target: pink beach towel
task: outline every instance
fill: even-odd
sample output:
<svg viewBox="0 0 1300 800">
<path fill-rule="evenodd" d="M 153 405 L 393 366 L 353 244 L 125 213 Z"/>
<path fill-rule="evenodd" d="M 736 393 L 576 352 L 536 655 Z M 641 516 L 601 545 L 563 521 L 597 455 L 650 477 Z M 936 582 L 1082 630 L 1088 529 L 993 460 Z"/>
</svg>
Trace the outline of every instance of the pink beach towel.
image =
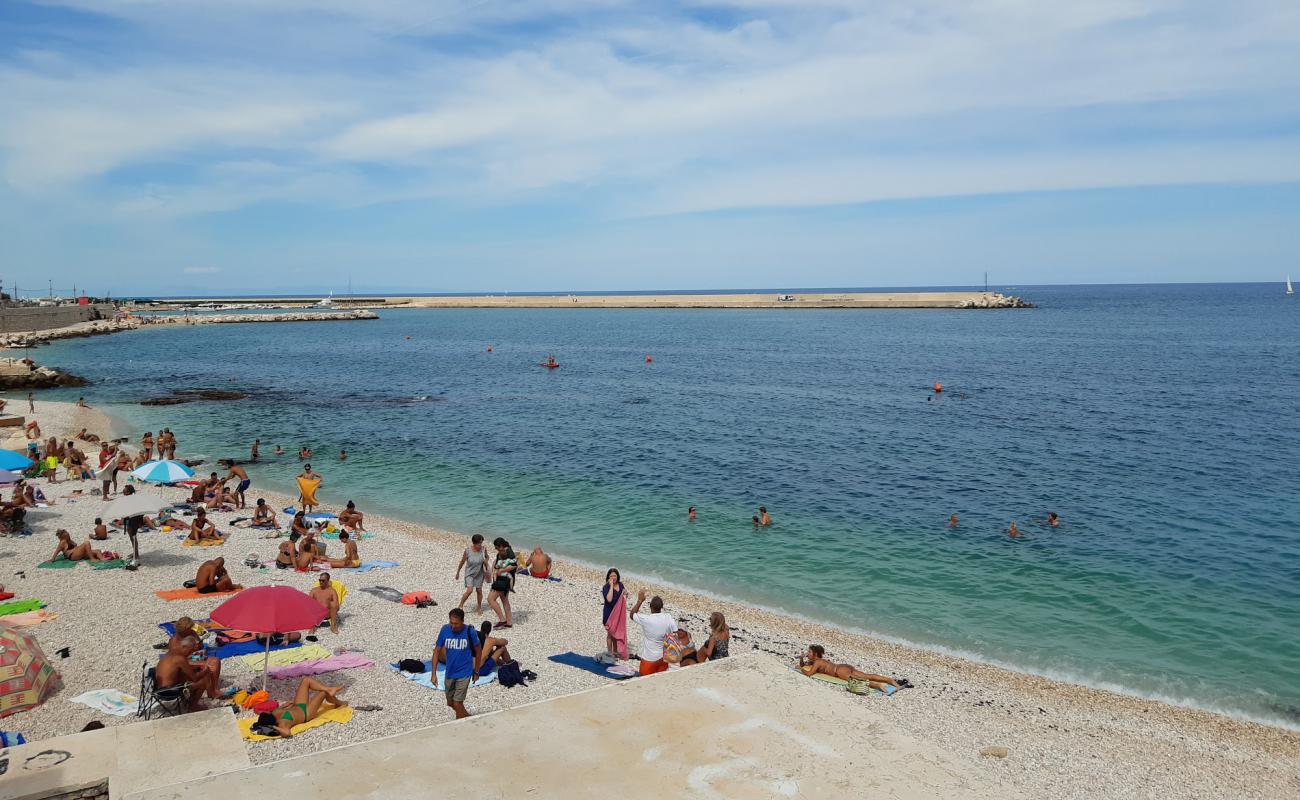
<svg viewBox="0 0 1300 800">
<path fill-rule="evenodd" d="M 269 677 L 279 679 L 294 678 L 352 668 L 368 668 L 374 666 L 374 662 L 360 653 L 344 653 L 329 658 L 302 662 L 282 667 L 272 667 L 268 673 Z"/>
<path fill-rule="evenodd" d="M 615 640 L 620 658 L 624 659 L 628 658 L 628 649 L 627 645 L 628 637 L 627 629 L 628 619 L 626 600 L 626 592 L 622 592 L 614 606 L 605 625 L 608 634 Z"/>
</svg>

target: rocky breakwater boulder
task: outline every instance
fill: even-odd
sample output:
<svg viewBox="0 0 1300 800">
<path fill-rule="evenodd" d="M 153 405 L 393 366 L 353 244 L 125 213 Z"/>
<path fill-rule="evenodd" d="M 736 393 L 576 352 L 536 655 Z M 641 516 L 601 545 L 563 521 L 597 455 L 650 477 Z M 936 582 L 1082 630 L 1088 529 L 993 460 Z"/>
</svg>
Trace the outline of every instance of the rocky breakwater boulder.
<svg viewBox="0 0 1300 800">
<path fill-rule="evenodd" d="M 87 385 L 88 381 L 80 376 L 57 369 L 37 365 L 26 359 L 6 363 L 0 370 L 0 390 L 44 389 L 63 387 L 74 387 Z"/>
<path fill-rule="evenodd" d="M 205 389 L 175 390 L 170 395 L 143 400 L 140 404 L 147 406 L 161 406 L 176 405 L 199 401 L 223 401 L 244 399 L 250 395 L 244 392 L 231 390 Z"/>
<path fill-rule="evenodd" d="M 1021 297 L 1008 296 L 998 293 L 987 294 L 961 301 L 956 307 L 964 309 L 994 309 L 1017 308 L 1036 308 L 1033 304 L 1027 303 Z"/>
<path fill-rule="evenodd" d="M 188 321 L 193 324 L 225 324 L 230 323 L 336 321 L 379 319 L 378 313 L 363 309 L 347 311 L 298 311 L 269 314 L 228 314 L 199 317 L 190 317 Z"/>
<path fill-rule="evenodd" d="M 135 320 L 98 320 L 78 323 L 64 327 L 38 331 L 0 335 L 0 348 L 23 348 L 39 346 L 53 340 L 71 338 L 78 338 L 110 334 L 139 327 Z"/>
</svg>

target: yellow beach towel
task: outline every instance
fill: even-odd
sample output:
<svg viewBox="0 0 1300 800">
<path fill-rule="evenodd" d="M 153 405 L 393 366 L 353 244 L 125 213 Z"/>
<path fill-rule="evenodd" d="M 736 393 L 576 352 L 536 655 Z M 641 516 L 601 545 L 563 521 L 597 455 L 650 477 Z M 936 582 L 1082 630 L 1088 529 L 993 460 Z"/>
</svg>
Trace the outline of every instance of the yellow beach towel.
<svg viewBox="0 0 1300 800">
<path fill-rule="evenodd" d="M 296 736 L 308 730 L 333 722 L 343 724 L 349 723 L 352 719 L 352 709 L 349 705 L 341 707 L 329 709 L 310 721 L 291 728 L 291 735 Z M 255 717 L 241 720 L 237 723 L 243 738 L 250 741 L 261 741 L 276 738 L 263 736 L 252 733 L 251 729 L 256 721 Z"/>
<path fill-rule="evenodd" d="M 339 607 L 341 608 L 348 593 L 347 589 L 339 580 L 331 578 L 330 585 L 335 591 L 339 599 Z M 308 589 L 304 590 L 308 592 L 319 584 L 317 580 Z"/>
<path fill-rule="evenodd" d="M 213 539 L 209 538 L 198 540 L 187 538 L 182 542 L 182 546 L 193 547 L 191 546 L 206 547 L 222 546 L 225 542 L 224 538 Z"/>
<path fill-rule="evenodd" d="M 281 667 L 309 660 L 318 660 L 328 658 L 333 654 L 328 650 L 317 644 L 308 644 L 301 647 L 292 647 L 281 650 L 272 651 L 269 655 L 269 667 Z M 257 672 L 263 671 L 263 663 L 266 658 L 266 653 L 258 653 L 238 657 L 240 661 Z"/>
<path fill-rule="evenodd" d="M 300 492 L 300 502 L 302 506 L 317 506 L 319 503 L 316 498 L 316 492 L 321 482 L 319 478 L 310 479 L 299 477 L 296 479 Z"/>
</svg>

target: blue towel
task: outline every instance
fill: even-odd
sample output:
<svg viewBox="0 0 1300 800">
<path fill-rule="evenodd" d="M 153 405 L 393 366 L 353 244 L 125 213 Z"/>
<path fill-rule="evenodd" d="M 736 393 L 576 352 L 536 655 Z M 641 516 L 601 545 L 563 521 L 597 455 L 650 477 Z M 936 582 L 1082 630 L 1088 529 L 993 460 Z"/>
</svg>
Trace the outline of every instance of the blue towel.
<svg viewBox="0 0 1300 800">
<path fill-rule="evenodd" d="M 592 656 L 581 655 L 571 651 L 566 653 L 548 657 L 549 661 L 576 668 L 607 678 L 617 680 L 625 679 L 633 676 L 609 673 L 607 665 L 599 663 Z"/>
<path fill-rule="evenodd" d="M 400 566 L 398 562 L 388 561 L 364 561 L 359 567 L 353 568 L 356 573 L 364 573 L 374 569 L 389 568 Z"/>
<path fill-rule="evenodd" d="M 255 639 L 244 642 L 227 643 L 209 651 L 207 656 L 222 659 L 252 654 L 258 654 L 266 652 L 266 646 Z M 278 645 L 274 645 L 269 649 L 273 651 L 294 648 L 302 646 L 301 642 Z M 175 631 L 174 623 L 167 622 L 159 624 L 159 628 L 163 630 L 170 636 L 174 635 Z M 200 621 L 200 624 L 204 624 L 208 621 Z"/>
<path fill-rule="evenodd" d="M 424 660 L 425 671 L 421 673 L 410 673 L 402 671 L 398 663 L 391 663 L 390 667 L 397 671 L 409 680 L 425 687 L 445 692 L 445 665 L 439 663 L 436 675 L 437 682 L 435 686 L 432 674 L 429 670 L 432 664 L 432 660 Z M 494 671 L 488 674 L 480 676 L 477 681 L 472 683 L 471 687 L 480 687 L 496 681 L 496 673 Z"/>
</svg>

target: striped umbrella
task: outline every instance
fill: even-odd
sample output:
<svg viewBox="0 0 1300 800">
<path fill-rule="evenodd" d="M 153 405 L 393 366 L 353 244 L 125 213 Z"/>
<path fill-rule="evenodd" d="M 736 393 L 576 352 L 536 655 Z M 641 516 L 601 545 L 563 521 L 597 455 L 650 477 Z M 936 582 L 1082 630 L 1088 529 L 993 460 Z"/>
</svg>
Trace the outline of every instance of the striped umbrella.
<svg viewBox="0 0 1300 800">
<path fill-rule="evenodd" d="M 61 678 L 44 654 L 34 637 L 17 628 L 0 622 L 0 718 L 37 707 L 46 699 L 47 695 L 61 686 Z"/>
<path fill-rule="evenodd" d="M 194 477 L 194 472 L 184 464 L 173 460 L 154 460 L 146 463 L 130 473 L 138 480 L 157 483 L 174 483 L 188 480 Z"/>
</svg>

